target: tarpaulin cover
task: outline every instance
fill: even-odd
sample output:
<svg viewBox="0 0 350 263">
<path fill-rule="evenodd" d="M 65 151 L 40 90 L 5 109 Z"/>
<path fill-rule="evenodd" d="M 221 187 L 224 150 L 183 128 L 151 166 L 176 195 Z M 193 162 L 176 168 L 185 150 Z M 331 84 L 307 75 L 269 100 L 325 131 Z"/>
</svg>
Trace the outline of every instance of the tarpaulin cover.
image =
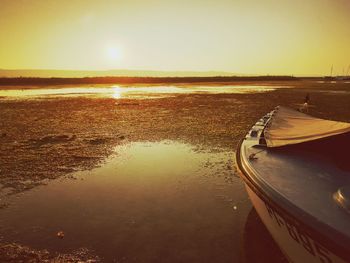
<svg viewBox="0 0 350 263">
<path fill-rule="evenodd" d="M 287 145 L 300 143 L 315 140 L 340 134 L 350 132 L 350 123 L 348 123 L 333 121 L 316 118 L 300 112 L 284 107 L 278 106 L 268 125 L 265 129 L 264 134 L 268 147 L 277 147 Z"/>
</svg>

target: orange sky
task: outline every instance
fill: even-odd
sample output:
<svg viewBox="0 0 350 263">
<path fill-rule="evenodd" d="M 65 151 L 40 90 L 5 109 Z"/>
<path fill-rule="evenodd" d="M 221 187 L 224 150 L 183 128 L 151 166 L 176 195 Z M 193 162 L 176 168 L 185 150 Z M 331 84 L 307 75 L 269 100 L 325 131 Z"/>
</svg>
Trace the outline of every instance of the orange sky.
<svg viewBox="0 0 350 263">
<path fill-rule="evenodd" d="M 319 75 L 329 74 L 331 65 L 334 64 L 334 73 L 341 74 L 347 71 L 350 60 L 350 0 L 220 0 L 215 1 L 197 0 L 152 1 L 138 0 L 118 1 L 88 0 L 0 0 L 0 69 L 64 69 L 87 70 L 126 69 L 155 70 L 226 71 L 244 74 L 274 74 Z"/>
</svg>

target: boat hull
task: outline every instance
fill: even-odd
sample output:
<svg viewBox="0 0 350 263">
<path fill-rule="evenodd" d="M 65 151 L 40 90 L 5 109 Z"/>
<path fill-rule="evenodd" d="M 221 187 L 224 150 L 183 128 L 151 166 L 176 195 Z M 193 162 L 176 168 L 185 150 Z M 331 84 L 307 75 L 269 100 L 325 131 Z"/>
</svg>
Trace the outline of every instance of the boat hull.
<svg viewBox="0 0 350 263">
<path fill-rule="evenodd" d="M 286 257 L 289 262 L 344 262 L 337 259 L 310 237 L 299 229 L 297 224 L 286 219 L 286 217 L 278 212 L 269 204 L 258 196 L 250 187 L 246 185 L 247 192 L 259 216 L 271 235 Z"/>
<path fill-rule="evenodd" d="M 258 194 L 245 182 L 246 189 L 250 199 L 259 216 L 273 238 L 289 262 L 328 263 L 344 263 L 347 262 L 332 253 L 304 230 L 305 228 L 301 222 L 291 219 L 291 216 L 278 209 L 278 208 L 267 200 L 261 197 L 261 193 Z"/>
</svg>

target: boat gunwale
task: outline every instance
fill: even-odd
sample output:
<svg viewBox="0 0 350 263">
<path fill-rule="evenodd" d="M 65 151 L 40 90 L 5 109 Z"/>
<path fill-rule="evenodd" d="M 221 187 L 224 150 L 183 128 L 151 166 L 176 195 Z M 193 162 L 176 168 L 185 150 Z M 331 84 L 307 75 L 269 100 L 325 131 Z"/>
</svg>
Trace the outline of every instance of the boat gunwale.
<svg viewBox="0 0 350 263">
<path fill-rule="evenodd" d="M 312 238 L 333 253 L 348 262 L 350 262 L 349 246 L 347 249 L 346 244 L 350 244 L 350 238 L 349 238 L 333 228 L 310 215 L 274 190 L 255 175 L 253 171 L 247 171 L 250 167 L 244 167 L 242 160 L 242 145 L 246 138 L 242 138 L 238 144 L 235 156 L 236 158 L 236 165 L 239 175 L 247 186 L 262 200 L 290 221 L 305 231 Z M 298 217 L 303 218 L 307 223 L 302 222 Z M 261 185 L 262 183 L 265 188 L 269 189 L 264 191 Z M 277 200 L 283 203 L 283 205 L 278 204 Z M 332 234 L 333 238 L 329 238 Z M 315 229 L 321 229 L 319 231 Z"/>
</svg>

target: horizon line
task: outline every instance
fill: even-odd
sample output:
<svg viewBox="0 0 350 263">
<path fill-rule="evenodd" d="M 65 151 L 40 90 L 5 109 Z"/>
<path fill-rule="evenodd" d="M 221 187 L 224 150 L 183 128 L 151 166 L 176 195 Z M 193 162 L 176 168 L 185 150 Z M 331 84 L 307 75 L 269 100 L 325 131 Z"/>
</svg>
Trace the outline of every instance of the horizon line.
<svg viewBox="0 0 350 263">
<path fill-rule="evenodd" d="M 23 77 L 52 78 L 69 78 L 69 76 L 39 76 L 40 74 L 37 76 L 32 75 L 30 76 L 9 76 L 1 75 L 1 71 L 8 71 L 14 73 L 18 72 L 18 74 L 27 72 L 31 74 L 35 73 L 35 71 L 48 74 L 49 72 L 64 73 L 80 74 L 85 73 L 97 73 L 116 72 L 125 73 L 130 72 L 126 75 L 102 75 L 94 76 L 94 74 L 87 76 L 74 76 L 74 78 L 93 77 L 220 77 L 218 76 L 229 77 L 247 77 L 270 76 L 282 76 L 305 77 L 317 77 L 330 76 L 326 74 L 281 74 L 259 73 L 241 73 L 228 71 L 216 70 L 166 70 L 144 69 L 103 69 L 99 70 L 87 69 L 46 69 L 36 68 L 30 69 L 26 68 L 18 69 L 19 68 L 13 69 L 0 68 L 0 78 L 7 77 Z M 150 73 L 160 74 L 163 76 L 148 75 L 144 74 L 152 74 Z M 128 75 L 131 73 L 135 73 L 137 72 L 141 75 Z M 186 74 L 186 76 L 176 75 L 176 73 Z M 171 75 L 163 75 L 168 73 Z M 188 75 L 189 74 L 195 74 L 196 75 Z M 202 76 L 195 76 L 199 74 Z"/>
</svg>

